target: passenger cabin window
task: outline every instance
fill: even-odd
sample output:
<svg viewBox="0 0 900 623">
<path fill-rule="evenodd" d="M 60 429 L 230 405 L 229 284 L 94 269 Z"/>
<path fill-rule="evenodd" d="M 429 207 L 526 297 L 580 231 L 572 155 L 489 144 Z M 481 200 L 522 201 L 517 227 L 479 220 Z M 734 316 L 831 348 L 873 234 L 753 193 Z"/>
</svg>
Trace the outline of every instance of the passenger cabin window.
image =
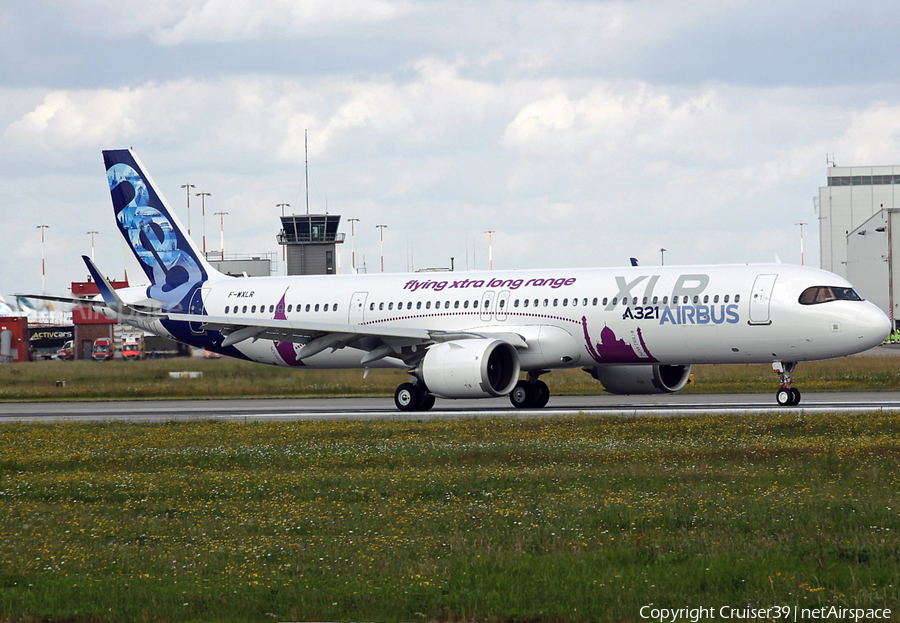
<svg viewBox="0 0 900 623">
<path fill-rule="evenodd" d="M 291 304 L 289 304 L 287 308 L 287 312 L 290 313 L 291 313 L 293 309 L 293 305 Z"/>
<path fill-rule="evenodd" d="M 225 311 L 226 316 L 229 312 L 229 308 L 230 310 L 229 306 L 226 306 Z"/>
<path fill-rule="evenodd" d="M 740 301 L 740 295 L 738 294 L 736 294 L 734 298 L 734 302 L 737 303 Z"/>
<path fill-rule="evenodd" d="M 320 304 L 315 304 L 315 309 L 314 307 L 315 312 L 318 312 L 320 308 Z"/>
<path fill-rule="evenodd" d="M 253 305 L 251 309 L 251 313 L 255 313 L 256 311 L 256 305 Z"/>
<path fill-rule="evenodd" d="M 799 303 L 805 305 L 813 305 L 838 300 L 862 301 L 864 299 L 852 288 L 821 286 L 814 286 L 803 291 L 799 298 Z"/>
</svg>

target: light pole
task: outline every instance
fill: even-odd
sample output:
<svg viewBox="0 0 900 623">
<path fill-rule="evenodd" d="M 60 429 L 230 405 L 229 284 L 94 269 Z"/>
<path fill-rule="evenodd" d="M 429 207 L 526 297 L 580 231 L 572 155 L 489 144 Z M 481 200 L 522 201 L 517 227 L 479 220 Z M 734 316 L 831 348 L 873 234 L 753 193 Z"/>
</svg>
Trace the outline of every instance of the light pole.
<svg viewBox="0 0 900 623">
<path fill-rule="evenodd" d="M 181 185 L 181 187 L 186 189 L 187 203 L 187 220 L 188 234 L 190 238 L 191 232 L 190 207 L 190 197 L 191 189 L 195 188 L 195 186 L 188 183 Z"/>
<path fill-rule="evenodd" d="M 286 203 L 280 203 L 275 206 L 281 208 L 281 216 L 284 217 L 285 215 L 285 207 L 290 207 L 290 204 Z M 282 245 L 283 247 L 283 265 L 286 261 L 286 245 Z"/>
<path fill-rule="evenodd" d="M 94 252 L 95 248 L 94 241 L 94 236 L 100 232 L 92 230 L 85 233 L 89 234 L 91 237 L 91 257 L 92 261 L 95 261 Z"/>
<path fill-rule="evenodd" d="M 355 218 L 349 218 L 348 221 L 351 225 L 351 244 L 352 256 L 351 261 L 353 273 L 357 274 L 356 264 L 355 259 L 355 222 L 357 222 L 361 219 Z"/>
<path fill-rule="evenodd" d="M 215 215 L 220 215 L 220 246 L 221 260 L 224 261 L 224 216 L 230 214 L 227 212 L 216 212 Z"/>
<path fill-rule="evenodd" d="M 205 196 L 211 196 L 211 193 L 207 192 L 200 192 L 195 194 L 197 196 L 201 196 L 202 220 L 202 249 L 204 256 L 204 260 L 206 257 L 206 252 L 205 229 Z"/>
<path fill-rule="evenodd" d="M 384 273 L 384 262 L 383 239 L 383 231 L 387 226 L 383 224 L 379 224 L 375 227 L 380 229 L 380 240 L 381 262 L 381 272 Z"/>
<path fill-rule="evenodd" d="M 801 266 L 804 265 L 804 258 L 803 235 L 803 226 L 809 223 L 794 223 L 800 227 L 800 248 L 801 262 Z"/>
<path fill-rule="evenodd" d="M 660 249 L 661 257 L 661 265 L 665 266 L 664 265 L 664 253 L 665 253 L 667 249 L 663 248 Z"/>
<path fill-rule="evenodd" d="M 46 295 L 45 278 L 46 274 L 45 267 L 45 234 L 44 230 L 50 226 L 46 225 L 39 225 L 35 227 L 41 230 L 41 248 L 42 270 L 42 294 Z"/>
<path fill-rule="evenodd" d="M 484 232 L 489 234 L 489 270 L 491 271 L 493 270 L 492 265 L 492 234 L 497 232 L 495 230 L 487 230 Z"/>
</svg>

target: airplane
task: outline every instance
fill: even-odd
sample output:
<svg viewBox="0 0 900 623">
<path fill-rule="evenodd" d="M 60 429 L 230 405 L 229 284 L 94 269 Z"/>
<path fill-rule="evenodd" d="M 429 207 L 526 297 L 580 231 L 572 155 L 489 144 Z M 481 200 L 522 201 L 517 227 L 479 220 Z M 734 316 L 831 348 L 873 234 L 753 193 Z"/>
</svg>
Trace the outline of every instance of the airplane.
<svg viewBox="0 0 900 623">
<path fill-rule="evenodd" d="M 222 355 L 277 366 L 300 368 L 394 368 L 408 371 L 411 380 L 396 387 L 394 402 L 400 411 L 430 410 L 437 399 L 507 397 L 515 408 L 543 408 L 551 393 L 540 377 L 557 369 L 582 368 L 612 394 L 651 394 L 677 392 L 687 384 L 693 364 L 771 364 L 779 379 L 776 400 L 779 405 L 798 405 L 802 397 L 791 380 L 796 363 L 852 355 L 883 343 L 892 325 L 881 309 L 863 299 L 845 279 L 823 270 L 796 265 L 766 264 L 523 270 L 472 272 L 307 276 L 231 277 L 218 272 L 206 260 L 131 149 L 102 151 L 116 220 L 126 246 L 132 284 L 115 291 L 87 255 L 82 257 L 101 294 L 89 299 L 48 298 L 89 305 L 112 319 Z"/>
</svg>

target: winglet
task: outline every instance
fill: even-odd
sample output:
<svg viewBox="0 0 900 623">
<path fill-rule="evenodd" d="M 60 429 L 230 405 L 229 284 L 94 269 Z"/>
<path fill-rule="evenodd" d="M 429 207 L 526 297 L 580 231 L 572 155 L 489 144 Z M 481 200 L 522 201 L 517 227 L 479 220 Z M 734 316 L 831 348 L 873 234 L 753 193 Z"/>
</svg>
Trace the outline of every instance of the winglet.
<svg viewBox="0 0 900 623">
<path fill-rule="evenodd" d="M 125 313 L 127 306 L 117 294 L 108 281 L 98 270 L 91 259 L 83 254 L 82 258 L 95 282 L 102 297 L 107 306 L 115 312 L 119 314 Z"/>
</svg>

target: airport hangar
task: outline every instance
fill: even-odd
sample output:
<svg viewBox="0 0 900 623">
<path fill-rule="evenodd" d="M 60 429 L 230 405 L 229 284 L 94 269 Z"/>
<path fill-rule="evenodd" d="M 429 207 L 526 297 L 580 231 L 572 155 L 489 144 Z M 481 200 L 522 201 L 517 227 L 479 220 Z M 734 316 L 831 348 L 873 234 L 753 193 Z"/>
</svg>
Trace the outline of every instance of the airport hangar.
<svg viewBox="0 0 900 623">
<path fill-rule="evenodd" d="M 818 211 L 820 238 L 820 267 L 844 277 L 852 283 L 863 297 L 874 303 L 888 315 L 896 330 L 900 299 L 900 166 L 864 166 L 842 167 L 832 166 L 827 169 L 827 185 L 819 188 Z"/>
</svg>

